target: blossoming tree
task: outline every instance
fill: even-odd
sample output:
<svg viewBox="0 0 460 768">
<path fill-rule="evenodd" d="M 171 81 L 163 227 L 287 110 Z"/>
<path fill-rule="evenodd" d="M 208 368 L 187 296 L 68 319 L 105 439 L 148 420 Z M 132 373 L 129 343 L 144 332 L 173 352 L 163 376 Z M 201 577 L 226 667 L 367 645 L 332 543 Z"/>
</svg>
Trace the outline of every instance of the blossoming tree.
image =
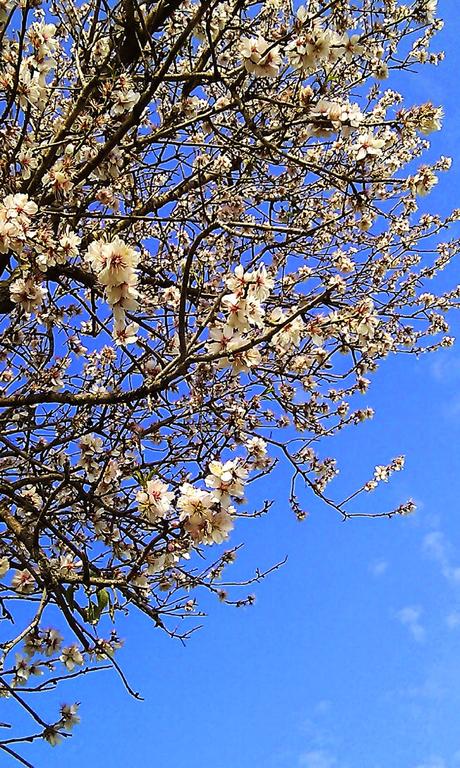
<svg viewBox="0 0 460 768">
<path fill-rule="evenodd" d="M 380 360 L 394 352 L 419 353 L 451 344 L 444 312 L 458 302 L 459 290 L 438 296 L 425 286 L 458 252 L 458 243 L 441 236 L 459 212 L 444 220 L 418 211 L 418 198 L 431 190 L 450 159 L 421 164 L 429 133 L 441 127 L 442 109 L 430 103 L 407 105 L 397 90 L 404 70 L 443 58 L 429 49 L 441 22 L 435 18 L 436 0 L 314 0 L 293 9 L 289 0 L 161 0 L 154 2 L 0 0 L 0 170 L 0 386 L 0 691 L 8 713 L 14 704 L 30 717 L 30 731 L 3 731 L 0 750 L 28 766 L 20 744 L 42 738 L 55 745 L 78 722 L 77 705 L 65 704 L 50 721 L 36 703 L 59 682 L 110 664 L 125 679 L 115 653 L 120 644 L 115 627 L 118 614 L 134 606 L 170 635 L 185 638 L 193 625 L 177 621 L 201 615 L 197 592 L 207 590 L 225 602 L 244 605 L 254 598 L 226 589 L 226 568 L 235 558 L 236 544 L 230 533 L 240 517 L 263 514 L 245 505 L 245 485 L 269 474 L 278 458 L 292 467 L 289 501 L 299 520 L 305 516 L 298 488 L 315 494 L 345 518 L 354 516 L 353 501 L 403 466 L 400 456 L 343 499 L 336 499 L 326 488 L 337 472 L 336 463 L 317 451 L 326 437 L 373 416 L 358 402 Z M 414 507 L 409 501 L 395 510 L 369 511 L 369 515 L 408 514 Z"/>
</svg>

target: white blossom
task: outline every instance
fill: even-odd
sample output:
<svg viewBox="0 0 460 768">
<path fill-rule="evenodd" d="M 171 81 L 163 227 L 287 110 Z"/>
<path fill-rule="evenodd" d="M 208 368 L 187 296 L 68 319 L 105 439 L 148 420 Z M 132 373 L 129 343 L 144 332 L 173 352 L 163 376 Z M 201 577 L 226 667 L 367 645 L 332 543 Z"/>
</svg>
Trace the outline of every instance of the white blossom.
<svg viewBox="0 0 460 768">
<path fill-rule="evenodd" d="M 281 58 L 278 46 L 269 43 L 263 37 L 259 36 L 258 38 L 242 38 L 240 44 L 239 51 L 243 59 L 244 65 L 246 70 L 257 77 L 276 77 L 279 71 L 279 67 L 281 63 Z"/>
</svg>

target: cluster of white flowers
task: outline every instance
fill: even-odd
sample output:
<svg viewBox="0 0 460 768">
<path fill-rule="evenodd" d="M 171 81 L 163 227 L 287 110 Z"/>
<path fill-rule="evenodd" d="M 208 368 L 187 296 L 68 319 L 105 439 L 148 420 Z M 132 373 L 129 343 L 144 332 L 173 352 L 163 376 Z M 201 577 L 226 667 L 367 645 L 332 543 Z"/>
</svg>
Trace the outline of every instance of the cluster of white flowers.
<svg viewBox="0 0 460 768">
<path fill-rule="evenodd" d="M 65 667 L 70 672 L 74 671 L 76 667 L 84 664 L 83 652 L 75 645 L 62 648 L 63 638 L 59 632 L 51 627 L 45 630 L 35 629 L 27 634 L 24 641 L 24 648 L 25 656 L 19 653 L 15 654 L 14 675 L 12 682 L 12 687 L 23 687 L 31 676 L 39 676 L 43 675 L 45 667 L 51 664 L 54 669 L 55 658 L 50 662 L 37 661 L 32 658 L 40 653 L 49 658 L 56 657 Z M 61 719 L 52 726 L 48 726 L 45 730 L 44 737 L 50 744 L 55 745 L 62 739 L 59 729 L 70 730 L 81 720 L 77 714 L 79 704 L 68 705 L 63 703 L 60 708 Z"/>
<path fill-rule="evenodd" d="M 415 191 L 419 196 L 426 196 L 438 182 L 438 178 L 430 166 L 424 165 L 421 166 L 416 174 L 408 179 L 408 184 L 411 190 Z"/>
<path fill-rule="evenodd" d="M 304 328 L 304 322 L 300 317 L 296 317 L 289 321 L 287 316 L 280 307 L 276 307 L 270 314 L 268 319 L 272 325 L 281 325 L 280 329 L 272 339 L 271 345 L 282 353 L 289 351 L 292 347 L 296 347 L 300 342 Z"/>
<path fill-rule="evenodd" d="M 82 561 L 74 557 L 74 555 L 68 553 L 63 555 L 62 555 L 56 560 L 52 559 L 50 562 L 54 565 L 61 575 L 66 576 L 72 575 L 76 573 L 80 569 L 82 565 Z"/>
<path fill-rule="evenodd" d="M 97 492 L 102 495 L 111 497 L 116 492 L 119 482 L 122 473 L 119 462 L 116 458 L 111 458 L 106 464 L 101 478 L 97 486 Z"/>
<path fill-rule="evenodd" d="M 213 11 L 211 16 L 208 30 L 207 24 L 200 23 L 197 27 L 194 33 L 199 40 L 206 40 L 209 33 L 211 34 L 211 38 L 214 40 L 222 29 L 224 29 L 228 19 L 233 17 L 234 13 L 234 5 L 228 2 L 222 2 L 213 7 Z"/>
<path fill-rule="evenodd" d="M 48 56 L 53 56 L 58 48 L 59 44 L 55 37 L 57 30 L 55 24 L 47 24 L 43 22 L 35 22 L 30 25 L 27 32 L 27 36 L 34 50 L 37 61 L 41 62 Z"/>
<path fill-rule="evenodd" d="M 46 186 L 50 186 L 57 195 L 61 198 L 65 197 L 69 193 L 73 186 L 73 184 L 71 176 L 70 161 L 68 157 L 64 156 L 64 158 L 57 161 L 43 177 L 43 182 Z"/>
<path fill-rule="evenodd" d="M 215 327 L 210 330 L 210 337 L 211 341 L 208 344 L 208 349 L 210 353 L 220 355 L 217 359 L 216 363 L 217 367 L 222 368 L 231 365 L 235 373 L 246 372 L 252 367 L 256 365 L 260 362 L 260 353 L 255 349 L 239 351 L 244 343 L 244 339 L 242 335 L 235 331 L 233 327 L 227 325 L 222 327 Z"/>
<path fill-rule="evenodd" d="M 22 109 L 27 109 L 29 105 L 42 109 L 44 107 L 46 95 L 46 88 L 42 85 L 39 71 L 31 71 L 28 59 L 22 61 L 19 74 L 18 88 L 19 102 Z M 9 74 L 9 79 L 12 77 Z"/>
<path fill-rule="evenodd" d="M 369 132 L 358 135 L 356 144 L 352 145 L 351 149 L 354 151 L 356 160 L 359 161 L 363 161 L 369 158 L 381 155 L 385 142 L 383 139 L 378 138 L 373 134 Z"/>
<path fill-rule="evenodd" d="M 317 19 L 310 19 L 308 12 L 302 5 L 297 12 L 297 20 L 300 27 L 299 32 L 287 46 L 286 50 L 290 65 L 296 69 L 301 70 L 304 75 L 313 72 L 320 66 L 330 66 L 343 57 L 348 64 L 353 58 L 363 53 L 364 49 L 360 42 L 359 35 L 340 34 L 330 29 L 324 29 Z"/>
<path fill-rule="evenodd" d="M 247 469 L 243 466 L 239 460 L 235 459 L 223 463 L 216 460 L 210 462 L 209 467 L 209 473 L 205 479 L 206 485 L 212 489 L 212 496 L 224 509 L 228 508 L 232 498 L 241 500 L 244 496 L 244 482 L 248 475 Z"/>
<path fill-rule="evenodd" d="M 72 645 L 63 649 L 59 658 L 60 660 L 71 673 L 74 670 L 76 666 L 80 666 L 84 664 L 84 659 L 82 654 L 77 645 Z"/>
<path fill-rule="evenodd" d="M 37 490 L 37 488 L 32 485 L 25 485 L 21 490 L 21 497 L 26 500 L 28 504 L 32 504 L 36 510 L 40 510 L 43 505 L 43 501 L 40 495 Z"/>
<path fill-rule="evenodd" d="M 438 0 L 419 0 L 416 4 L 416 10 L 419 18 L 424 22 L 428 22 L 429 23 L 434 21 L 437 7 Z"/>
<path fill-rule="evenodd" d="M 102 180 L 111 182 L 120 176 L 126 158 L 118 147 L 115 147 L 107 156 L 103 162 L 95 169 L 94 173 L 96 177 Z M 88 159 L 96 155 L 96 150 L 94 149 L 88 152 Z M 113 188 L 110 191 L 110 196 L 113 200 L 114 193 Z"/>
<path fill-rule="evenodd" d="M 230 504 L 232 500 L 242 500 L 244 496 L 244 484 L 248 475 L 248 470 L 238 458 L 224 462 L 214 460 L 209 463 L 209 473 L 204 480 L 209 491 L 185 482 L 181 486 L 175 503 L 175 494 L 166 483 L 159 479 L 150 479 L 145 482 L 142 489 L 136 495 L 139 513 L 152 524 L 173 514 L 176 508 L 179 512 L 179 519 L 185 530 L 195 543 L 208 544 L 222 543 L 228 536 L 233 527 L 233 517 L 236 509 Z M 262 444 L 257 446 L 254 443 L 251 447 L 253 453 L 259 452 L 259 461 L 264 452 Z M 149 572 L 156 572 L 159 567 L 156 556 Z"/>
<path fill-rule="evenodd" d="M 55 665 L 59 660 L 68 672 L 74 672 L 76 668 L 84 665 L 85 661 L 94 656 L 98 661 L 111 655 L 122 645 L 116 634 L 112 632 L 109 639 L 98 638 L 94 647 L 89 650 L 80 648 L 75 644 L 63 647 L 64 639 L 60 632 L 52 627 L 43 629 L 35 627 L 24 636 L 23 653 L 16 653 L 13 669 L 12 687 L 23 687 L 31 676 L 42 676 L 46 668 L 55 669 Z M 77 713 L 79 704 L 68 705 L 64 704 L 60 707 L 61 717 L 59 722 L 47 728 L 43 737 L 53 745 L 59 742 L 62 737 L 59 733 L 60 729 L 69 730 L 80 721 Z M 15 587 L 18 592 L 27 593 L 31 591 Z M 33 658 L 40 654 L 44 659 Z M 18 573 L 27 575 L 26 570 Z"/>
<path fill-rule="evenodd" d="M 245 69 L 250 73 L 258 77 L 276 77 L 279 71 L 279 67 L 281 63 L 281 57 L 279 47 L 266 41 L 261 35 L 257 38 L 242 38 L 240 42 L 239 52 L 242 57 Z"/>
<path fill-rule="evenodd" d="M 139 491 L 136 497 L 140 513 L 150 522 L 154 522 L 165 517 L 171 508 L 171 503 L 174 497 L 174 492 L 169 490 L 169 486 L 160 480 L 156 479 L 151 479 L 146 482 L 143 490 Z"/>
<path fill-rule="evenodd" d="M 310 17 L 305 7 L 301 6 L 297 12 L 296 28 L 293 39 L 287 44 L 285 50 L 289 64 L 296 70 L 301 70 L 303 75 L 313 72 L 320 66 L 332 66 L 341 58 L 347 63 L 351 62 L 353 58 L 362 54 L 364 49 L 358 34 L 340 34 L 330 29 L 324 29 L 318 20 Z M 244 37 L 240 40 L 239 52 L 246 70 L 257 77 L 277 77 L 282 61 L 280 45 L 276 43 L 267 41 L 262 35 L 250 38 Z M 376 64 L 376 76 L 381 73 Z"/>
<path fill-rule="evenodd" d="M 33 54 L 23 60 L 20 75 L 20 80 L 23 98 L 31 104 L 41 109 L 45 106 L 47 97 L 47 89 L 46 76 L 56 65 L 55 55 L 60 45 L 55 37 L 57 30 L 55 24 L 47 24 L 41 21 L 32 24 L 27 31 L 27 37 L 33 49 Z"/>
<path fill-rule="evenodd" d="M 222 543 L 228 536 L 233 527 L 233 517 L 235 513 L 235 509 L 231 504 L 232 499 L 242 500 L 244 496 L 244 484 L 248 475 L 248 471 L 237 458 L 223 463 L 217 460 L 210 461 L 209 472 L 204 481 L 211 491 L 198 489 L 187 483 L 182 486 L 178 504 L 181 520 L 194 541 L 206 544 Z"/>
<path fill-rule="evenodd" d="M 420 131 L 424 135 L 429 135 L 434 132 L 441 130 L 444 111 L 442 107 L 435 107 L 430 101 L 423 104 L 414 106 L 407 110 L 401 111 L 400 115 L 403 121 L 405 127 Z"/>
<path fill-rule="evenodd" d="M 267 443 L 262 437 L 255 436 L 245 442 L 245 446 L 252 461 L 255 468 L 265 468 L 270 465 L 271 461 L 267 451 Z"/>
<path fill-rule="evenodd" d="M 109 37 L 106 36 L 97 38 L 93 45 L 91 49 L 91 59 L 97 64 L 99 64 L 106 60 L 109 55 L 111 51 L 111 41 Z"/>
<path fill-rule="evenodd" d="M 235 373 L 246 372 L 260 362 L 260 352 L 255 348 L 238 352 L 245 342 L 243 334 L 248 333 L 253 327 L 262 328 L 264 324 L 264 310 L 261 303 L 267 299 L 274 284 L 274 280 L 268 275 L 265 265 L 260 265 L 256 271 L 245 271 L 242 265 L 238 265 L 235 269 L 233 274 L 226 279 L 226 284 L 231 292 L 222 298 L 222 308 L 226 315 L 225 323 L 211 329 L 208 349 L 211 354 L 222 353 L 222 357 L 217 358 L 217 365 L 222 368 L 231 365 Z"/>
<path fill-rule="evenodd" d="M 0 205 L 0 253 L 6 253 L 11 250 L 17 253 L 21 253 L 24 245 L 28 238 L 33 237 L 32 223 L 31 218 L 38 212 L 38 207 L 34 201 L 28 199 L 27 194 L 18 194 L 5 196 Z"/>
<path fill-rule="evenodd" d="M 10 297 L 13 302 L 20 305 L 26 313 L 32 313 L 42 304 L 46 291 L 41 285 L 37 284 L 31 276 L 23 277 L 18 278 L 11 283 L 10 288 Z"/>
<path fill-rule="evenodd" d="M 9 571 L 10 565 L 8 558 L 5 556 L 1 557 L 0 558 L 0 578 L 4 576 Z"/>
<path fill-rule="evenodd" d="M 18 156 L 17 161 L 20 167 L 21 177 L 26 180 L 31 177 L 32 170 L 35 170 L 38 166 L 38 159 L 31 150 L 25 150 L 25 149 L 20 152 Z"/>
<path fill-rule="evenodd" d="M 136 269 L 139 262 L 139 253 L 117 236 L 114 240 L 107 242 L 100 240 L 91 243 L 86 254 L 86 259 L 98 277 L 99 282 L 104 285 L 106 298 L 112 309 L 115 321 L 113 335 L 117 344 L 124 345 L 135 342 L 138 328 L 136 323 L 126 324 L 126 311 L 135 310 L 138 306 L 137 276 Z"/>
<path fill-rule="evenodd" d="M 30 594 L 36 590 L 36 584 L 35 580 L 33 576 L 28 569 L 15 571 L 11 583 L 11 588 L 21 594 Z"/>
<path fill-rule="evenodd" d="M 44 673 L 39 665 L 30 662 L 20 654 L 16 652 L 15 656 L 14 675 L 12 682 L 12 688 L 25 685 L 31 675 L 38 676 Z"/>
<path fill-rule="evenodd" d="M 313 107 L 309 115 L 312 120 L 312 125 L 310 131 L 312 136 L 323 137 L 328 137 L 335 132 L 340 132 L 342 136 L 348 137 L 353 129 L 359 128 L 364 118 L 362 111 L 356 103 L 341 103 L 324 99 L 320 99 Z"/>
<path fill-rule="evenodd" d="M 34 249 L 36 254 L 36 263 L 39 269 L 45 272 L 50 267 L 59 264 L 64 264 L 78 255 L 79 251 L 78 247 L 81 242 L 81 238 L 74 232 L 67 228 L 56 240 L 46 229 L 41 230 L 34 245 Z"/>
<path fill-rule="evenodd" d="M 103 442 L 101 438 L 97 437 L 92 434 L 82 436 L 79 442 L 80 452 L 80 457 L 77 464 L 84 469 L 89 481 L 94 481 L 100 473 L 99 458 L 103 450 Z"/>
<path fill-rule="evenodd" d="M 334 264 L 337 269 L 341 272 L 346 273 L 351 273 L 355 270 L 355 265 L 350 256 L 350 255 L 339 249 L 333 254 L 334 258 Z"/>
<path fill-rule="evenodd" d="M 373 300 L 369 297 L 360 301 L 352 311 L 349 323 L 350 330 L 357 336 L 360 343 L 364 343 L 367 339 L 372 339 L 379 323 L 379 319 L 375 307 Z"/>
<path fill-rule="evenodd" d="M 217 499 L 213 493 L 195 487 L 188 483 L 183 483 L 177 505 L 180 512 L 180 520 L 195 543 L 214 544 L 220 544 L 227 538 L 233 527 L 232 513 L 233 507 L 222 508 L 216 504 Z"/>
<path fill-rule="evenodd" d="M 140 94 L 134 91 L 132 87 L 132 83 L 129 77 L 124 75 L 119 77 L 114 89 L 111 93 L 112 106 L 110 112 L 110 116 L 113 117 L 121 116 L 125 113 L 131 111 L 140 98 Z"/>
<path fill-rule="evenodd" d="M 404 468 L 405 460 L 405 456 L 397 456 L 389 465 L 379 465 L 375 467 L 373 479 L 367 482 L 365 486 L 365 491 L 373 491 L 380 482 L 387 482 L 391 475 L 395 472 L 400 471 Z"/>
</svg>

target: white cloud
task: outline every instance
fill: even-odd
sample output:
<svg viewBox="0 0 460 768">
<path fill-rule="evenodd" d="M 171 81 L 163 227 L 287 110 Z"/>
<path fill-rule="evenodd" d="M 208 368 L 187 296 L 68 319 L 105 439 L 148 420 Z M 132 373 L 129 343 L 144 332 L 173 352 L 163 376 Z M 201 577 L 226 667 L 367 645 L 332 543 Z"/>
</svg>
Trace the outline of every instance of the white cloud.
<svg viewBox="0 0 460 768">
<path fill-rule="evenodd" d="M 423 641 L 425 637 L 425 630 L 420 621 L 422 611 L 419 606 L 405 606 L 396 613 L 396 617 L 401 624 L 407 627 L 416 641 L 419 642 Z"/>
<path fill-rule="evenodd" d="M 320 700 L 315 707 L 315 711 L 319 714 L 324 714 L 330 711 L 331 707 L 332 707 L 332 703 L 330 700 L 324 699 L 325 700 Z"/>
<path fill-rule="evenodd" d="M 449 355 L 442 355 L 436 356 L 436 359 L 432 361 L 431 368 L 431 373 L 434 379 L 438 381 L 444 381 L 447 379 L 450 381 L 460 376 L 460 358 L 451 354 Z"/>
<path fill-rule="evenodd" d="M 460 626 L 460 611 L 453 611 L 448 614 L 446 618 L 446 622 L 447 626 L 451 629 L 454 629 Z"/>
<path fill-rule="evenodd" d="M 416 768 L 447 768 L 447 765 L 443 758 L 436 756 L 432 756 L 422 763 L 417 764 Z"/>
<path fill-rule="evenodd" d="M 330 752 L 323 750 L 314 750 L 303 754 L 299 760 L 299 765 L 303 768 L 338 768 L 338 764 L 337 760 Z"/>
<path fill-rule="evenodd" d="M 448 418 L 454 418 L 460 416 L 460 398 L 456 397 L 449 401 L 448 400 L 444 410 L 445 416 Z"/>
<path fill-rule="evenodd" d="M 380 559 L 372 562 L 369 566 L 369 570 L 373 576 L 377 577 L 383 575 L 387 571 L 389 564 L 388 562 L 382 559 Z"/>
<path fill-rule="evenodd" d="M 425 679 L 421 684 L 414 686 L 407 686 L 399 689 L 398 694 L 404 697 L 417 700 L 421 700 L 425 699 L 438 701 L 444 698 L 446 694 L 446 690 L 441 683 L 432 676 Z"/>
<path fill-rule="evenodd" d="M 439 564 L 443 576 L 450 581 L 456 583 L 460 583 L 460 567 L 452 564 L 450 557 L 450 551 L 451 547 L 446 537 L 442 531 L 436 530 L 425 535 L 422 546 L 424 550 L 430 558 Z"/>
</svg>

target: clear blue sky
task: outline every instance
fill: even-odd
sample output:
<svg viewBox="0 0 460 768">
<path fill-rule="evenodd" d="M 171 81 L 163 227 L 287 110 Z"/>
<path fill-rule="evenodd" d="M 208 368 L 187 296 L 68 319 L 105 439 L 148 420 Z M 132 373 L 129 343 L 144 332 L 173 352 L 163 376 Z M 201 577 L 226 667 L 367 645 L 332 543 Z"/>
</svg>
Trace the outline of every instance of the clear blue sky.
<svg viewBox="0 0 460 768">
<path fill-rule="evenodd" d="M 34 746 L 29 753 L 40 768 L 159 766 L 186 768 L 460 768 L 460 472 L 460 346 L 423 359 L 390 359 L 380 370 L 363 402 L 375 408 L 375 420 L 345 433 L 324 451 L 339 457 L 347 488 L 369 478 L 375 464 L 386 463 L 401 452 L 407 455 L 407 466 L 376 500 L 384 510 L 413 495 L 420 507 L 414 517 L 389 520 L 356 520 L 345 524 L 318 503 L 309 504 L 311 515 L 303 525 L 295 521 L 286 504 L 288 476 L 281 468 L 268 484 L 255 487 L 250 501 L 277 497 L 271 516 L 256 522 L 241 522 L 232 541 L 248 540 L 235 573 L 247 573 L 252 565 L 267 566 L 289 554 L 287 565 L 256 588 L 258 600 L 252 609 L 236 610 L 213 603 L 203 629 L 184 648 L 134 616 L 119 629 L 127 644 L 119 656 L 134 687 L 146 697 L 143 704 L 128 698 L 114 674 L 104 673 L 84 679 L 69 697 L 69 690 L 60 689 L 57 700 L 82 700 L 82 723 L 62 747 Z M 458 80 L 460 76 L 458 3 L 454 0 L 439 0 L 446 26 L 433 47 L 446 49 L 446 60 L 440 69 L 424 68 L 421 74 L 404 80 L 409 103 L 429 100 L 446 107 L 445 131 L 432 137 L 433 153 L 454 156 L 451 174 L 444 174 L 426 204 L 433 210 L 446 213 L 451 207 L 459 207 L 460 173 Z M 445 283 L 459 281 L 458 262 L 444 276 Z M 460 337 L 460 318 L 452 318 L 454 334 Z"/>
</svg>

